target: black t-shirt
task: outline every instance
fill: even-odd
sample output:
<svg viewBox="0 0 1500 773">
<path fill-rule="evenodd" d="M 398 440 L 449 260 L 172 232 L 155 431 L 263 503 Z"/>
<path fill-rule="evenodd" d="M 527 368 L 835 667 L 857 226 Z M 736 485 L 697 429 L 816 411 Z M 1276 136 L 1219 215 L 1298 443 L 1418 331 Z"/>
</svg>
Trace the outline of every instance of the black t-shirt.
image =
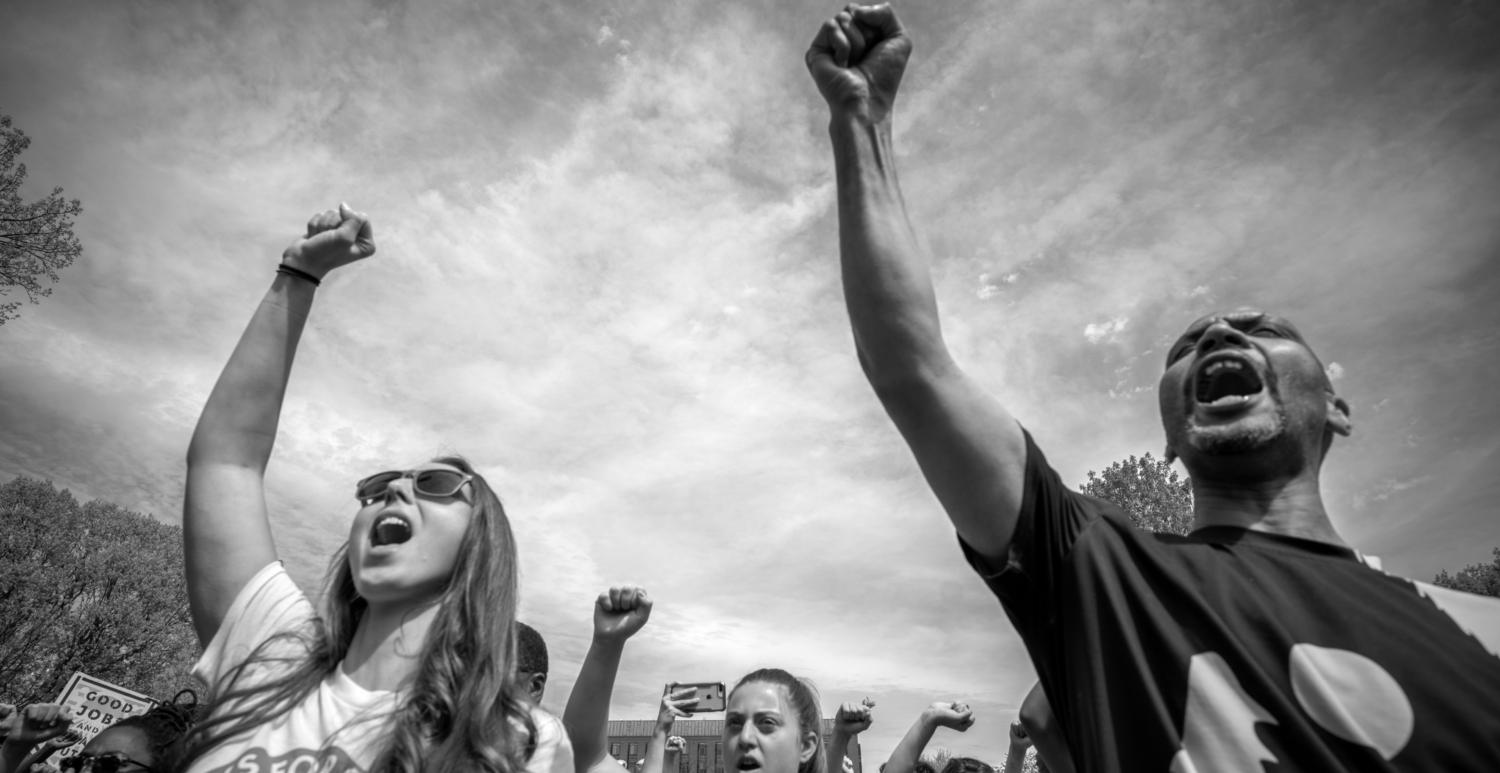
<svg viewBox="0 0 1500 773">
<path fill-rule="evenodd" d="M 1228 527 L 1201 528 L 1188 537 L 1142 532 L 1115 505 L 1066 488 L 1028 434 L 1025 488 L 1007 565 L 991 567 L 965 544 L 963 551 L 997 596 L 1025 643 L 1080 770 L 1180 773 L 1395 771 L 1500 772 L 1500 600 L 1417 583 L 1378 571 L 1353 551 L 1324 543 Z"/>
</svg>

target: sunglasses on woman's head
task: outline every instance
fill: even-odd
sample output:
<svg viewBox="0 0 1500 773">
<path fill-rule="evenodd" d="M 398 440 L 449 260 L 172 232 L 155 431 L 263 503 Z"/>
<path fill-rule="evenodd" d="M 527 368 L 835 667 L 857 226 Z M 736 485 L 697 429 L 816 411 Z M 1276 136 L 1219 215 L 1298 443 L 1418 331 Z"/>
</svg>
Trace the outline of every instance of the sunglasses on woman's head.
<svg viewBox="0 0 1500 773">
<path fill-rule="evenodd" d="M 154 768 L 124 756 L 123 754 L 115 753 L 104 755 L 75 755 L 64 758 L 58 763 L 61 771 L 82 771 L 86 770 L 98 773 L 116 773 L 128 764 L 136 766 L 133 770 L 147 771 L 149 773 L 155 773 Z"/>
<path fill-rule="evenodd" d="M 456 495 L 465 484 L 473 480 L 473 476 L 459 471 L 439 468 L 435 469 L 381 472 L 361 480 L 357 485 L 356 495 L 362 506 L 367 505 L 385 496 L 387 489 L 392 482 L 405 478 L 413 479 L 413 488 L 417 495 L 432 498 L 450 497 Z"/>
</svg>

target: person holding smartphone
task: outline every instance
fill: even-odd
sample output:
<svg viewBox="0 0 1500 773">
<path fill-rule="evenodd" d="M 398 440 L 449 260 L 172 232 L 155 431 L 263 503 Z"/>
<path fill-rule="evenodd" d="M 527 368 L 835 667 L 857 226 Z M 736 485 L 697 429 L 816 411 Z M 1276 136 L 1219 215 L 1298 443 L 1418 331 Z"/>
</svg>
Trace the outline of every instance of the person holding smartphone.
<svg viewBox="0 0 1500 773">
<path fill-rule="evenodd" d="M 516 677 L 515 613 L 518 593 L 516 548 L 507 516 L 496 492 L 469 462 L 447 455 L 406 469 L 375 471 L 349 484 L 360 507 L 351 520 L 347 540 L 331 557 L 321 616 L 282 568 L 272 536 L 263 483 L 294 358 L 319 285 L 328 274 L 376 253 L 368 217 L 342 205 L 311 218 L 304 235 L 287 247 L 273 280 L 213 390 L 190 443 L 183 523 L 188 592 L 194 625 L 205 650 L 194 672 L 211 690 L 204 718 L 187 733 L 184 769 L 189 773 L 318 769 L 321 773 L 473 770 L 500 773 L 573 773 L 571 749 L 560 721 L 538 708 Z"/>
<path fill-rule="evenodd" d="M 697 689 L 691 686 L 683 687 L 674 681 L 664 687 L 658 715 L 654 729 L 641 762 L 641 773 L 671 773 L 677 770 L 681 754 L 686 748 L 685 739 L 671 734 L 676 718 L 689 716 L 691 711 L 698 704 Z"/>
</svg>

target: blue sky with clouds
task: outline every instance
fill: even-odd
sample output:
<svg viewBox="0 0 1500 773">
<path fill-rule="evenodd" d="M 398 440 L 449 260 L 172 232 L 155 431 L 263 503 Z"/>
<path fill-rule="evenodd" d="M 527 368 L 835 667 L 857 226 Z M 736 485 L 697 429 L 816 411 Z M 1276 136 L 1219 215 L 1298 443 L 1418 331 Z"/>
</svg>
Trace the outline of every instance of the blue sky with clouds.
<svg viewBox="0 0 1500 773">
<path fill-rule="evenodd" d="M 641 583 L 658 601 L 651 625 L 631 644 L 613 706 L 616 718 L 649 717 L 664 680 L 726 680 L 767 663 L 813 677 L 828 708 L 868 695 L 879 702 L 865 753 L 883 760 L 920 708 L 933 700 L 968 699 L 980 718 L 965 736 L 943 730 L 934 743 L 996 761 L 1033 672 L 998 605 L 963 563 L 947 522 L 857 369 L 838 282 L 836 223 L 825 110 L 801 63 L 805 46 L 834 5 L 780 2 L 73 2 L 8 2 L 0 26 L 0 110 L 30 135 L 28 196 L 60 186 L 85 204 L 76 228 L 86 250 L 42 303 L 0 328 L 0 476 L 32 475 L 177 522 L 188 437 L 211 387 L 286 246 L 312 213 L 346 201 L 372 214 L 380 254 L 325 281 L 301 349 L 268 482 L 278 542 L 295 577 L 312 587 L 354 510 L 354 479 L 452 450 L 471 456 L 503 492 L 521 543 L 525 618 L 546 634 L 554 656 L 548 705 L 560 711 L 588 640 L 590 602 L 609 583 Z M 917 44 L 897 108 L 896 145 L 910 213 L 929 249 L 946 332 L 958 359 L 1007 401 L 1067 480 L 1163 445 L 1154 392 L 1167 344 L 1191 319 L 1213 308 L 1258 304 L 1296 320 L 1333 372 L 1357 426 L 1325 467 L 1325 495 L 1338 530 L 1396 571 L 1419 577 L 1485 560 L 1499 541 L 1500 412 L 1494 399 L 1500 314 L 1500 16 L 1483 3 L 1023 1 L 898 4 Z"/>
</svg>

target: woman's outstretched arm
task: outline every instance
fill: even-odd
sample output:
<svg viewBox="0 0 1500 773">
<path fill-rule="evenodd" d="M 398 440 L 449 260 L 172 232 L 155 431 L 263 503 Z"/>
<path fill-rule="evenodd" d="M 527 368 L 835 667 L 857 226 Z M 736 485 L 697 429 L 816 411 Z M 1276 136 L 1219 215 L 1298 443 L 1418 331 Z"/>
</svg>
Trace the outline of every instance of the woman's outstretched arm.
<svg viewBox="0 0 1500 773">
<path fill-rule="evenodd" d="M 192 616 L 201 644 L 210 643 L 237 594 L 258 571 L 277 558 L 265 505 L 263 477 L 274 444 L 281 408 L 297 346 L 313 301 L 316 282 L 296 274 L 277 273 L 214 388 L 193 435 L 187 457 L 188 468 L 183 521 L 186 574 Z M 375 253 L 371 227 L 366 217 L 343 206 L 316 216 L 308 223 L 306 236 L 295 241 L 284 253 L 282 265 L 320 281 L 331 270 Z"/>
</svg>

